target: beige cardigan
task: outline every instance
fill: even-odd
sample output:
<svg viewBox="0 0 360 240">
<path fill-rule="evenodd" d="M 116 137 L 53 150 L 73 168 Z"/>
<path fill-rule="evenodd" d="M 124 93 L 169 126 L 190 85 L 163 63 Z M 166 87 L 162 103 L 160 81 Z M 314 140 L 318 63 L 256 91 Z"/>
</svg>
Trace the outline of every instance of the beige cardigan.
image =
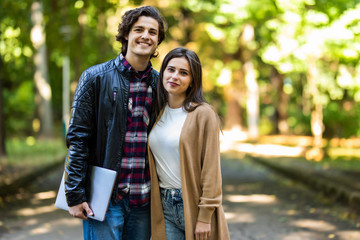
<svg viewBox="0 0 360 240">
<path fill-rule="evenodd" d="M 180 156 L 181 176 L 185 221 L 185 234 L 187 240 L 191 240 L 195 239 L 194 232 L 197 221 L 211 223 L 211 240 L 225 240 L 230 239 L 227 225 L 222 206 L 222 183 L 220 163 L 220 156 L 219 133 L 220 128 L 219 119 L 217 115 L 209 104 L 202 104 L 193 111 L 188 113 L 180 136 L 179 147 Z M 153 240 L 166 240 L 165 224 L 160 195 L 159 184 L 153 155 L 148 145 L 149 159 L 149 163 L 151 178 L 151 227 Z"/>
</svg>

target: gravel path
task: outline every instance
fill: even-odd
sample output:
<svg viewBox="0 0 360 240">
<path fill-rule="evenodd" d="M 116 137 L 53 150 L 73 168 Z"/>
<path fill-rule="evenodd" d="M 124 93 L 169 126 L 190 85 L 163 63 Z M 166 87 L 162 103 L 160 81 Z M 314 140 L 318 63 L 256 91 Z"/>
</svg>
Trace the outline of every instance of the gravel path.
<svg viewBox="0 0 360 240">
<path fill-rule="evenodd" d="M 232 155 L 225 155 L 222 162 L 224 197 L 224 205 L 227 217 L 232 240 L 321 240 L 330 239 L 345 240 L 360 239 L 360 224 L 354 220 L 348 220 L 352 217 L 346 208 L 334 203 L 318 194 L 301 185 L 276 174 L 263 167 L 256 164 L 238 154 L 236 156 Z"/>
<path fill-rule="evenodd" d="M 354 220 L 349 220 L 352 216 L 347 212 L 346 208 L 325 199 L 320 195 L 309 190 L 305 187 L 273 173 L 267 169 L 254 163 L 240 155 L 230 154 L 224 154 L 222 159 L 224 199 L 223 203 L 227 217 L 232 240 L 319 240 L 332 239 L 345 240 L 360 239 L 360 225 Z M 10 197 L 0 204 L 0 239 L 13 240 L 23 240 L 34 239 L 39 240 L 56 239 L 82 239 L 82 225 L 80 220 L 72 218 L 64 211 L 55 208 L 53 204 L 62 172 L 62 167 L 59 168 L 34 182 L 29 188 L 23 189 L 16 196 Z"/>
</svg>

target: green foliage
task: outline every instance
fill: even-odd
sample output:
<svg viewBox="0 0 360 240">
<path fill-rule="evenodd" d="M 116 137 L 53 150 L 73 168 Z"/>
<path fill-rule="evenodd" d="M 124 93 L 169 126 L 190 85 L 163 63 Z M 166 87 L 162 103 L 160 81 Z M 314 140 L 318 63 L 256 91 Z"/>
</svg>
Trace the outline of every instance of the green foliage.
<svg viewBox="0 0 360 240">
<path fill-rule="evenodd" d="M 265 62 L 274 66 L 285 75 L 308 74 L 308 59 L 316 57 L 316 84 L 320 93 L 318 97 L 312 100 L 311 104 L 320 103 L 324 108 L 325 135 L 329 137 L 336 136 L 343 134 L 348 137 L 357 133 L 353 130 L 358 128 L 357 117 L 354 111 L 341 111 L 336 114 L 329 109 L 329 105 L 336 105 L 341 109 L 339 101 L 344 100 L 347 94 L 351 98 L 347 100 L 353 103 L 357 101 L 358 91 L 357 80 L 360 76 L 356 69 L 360 66 L 358 60 L 360 43 L 357 30 L 359 25 L 360 4 L 356 5 L 357 1 L 340 1 L 332 2 L 320 1 L 277 1 L 277 5 L 282 9 L 282 13 L 278 11 L 278 17 L 267 22 L 268 27 L 273 31 L 273 41 L 266 45 L 260 52 L 261 59 Z M 289 121 L 296 125 L 305 123 L 295 111 L 293 116 L 289 108 L 290 118 L 295 117 L 296 121 Z M 291 101 L 299 103 L 298 99 L 305 96 L 300 92 L 296 92 Z M 295 83 L 302 78 L 294 77 L 295 85 L 304 84 L 302 81 Z M 304 85 L 302 89 L 306 91 L 308 86 Z"/>
<path fill-rule="evenodd" d="M 33 137 L 29 137 L 25 138 L 12 138 L 8 139 L 7 144 L 7 150 L 8 154 L 7 161 L 10 163 L 20 163 L 18 159 L 23 159 L 23 161 L 28 163 L 33 162 L 38 162 L 48 161 L 56 157 L 62 157 L 66 151 L 65 144 L 63 140 L 64 139 L 43 140 L 37 140 Z"/>
<path fill-rule="evenodd" d="M 299 109 L 297 104 L 291 103 L 288 110 L 289 117 L 288 120 L 289 126 L 294 134 L 297 135 L 311 135 L 310 116 Z"/>
<path fill-rule="evenodd" d="M 28 172 L 45 165 L 49 165 L 53 163 L 62 161 L 65 157 L 66 152 L 66 148 L 63 139 L 59 138 L 54 139 L 50 140 L 37 140 L 33 137 L 29 137 L 25 138 L 10 138 L 6 141 L 7 151 L 7 157 L 3 159 L 0 156 L 0 169 L 2 170 L 3 178 L 7 177 L 12 178 Z"/>
<path fill-rule="evenodd" d="M 3 111 L 5 119 L 5 128 L 8 134 L 14 133 L 28 133 L 31 128 L 31 124 L 34 117 L 34 111 L 35 107 L 32 80 L 33 75 L 32 60 L 33 50 L 31 45 L 29 32 L 30 24 L 28 11 L 30 1 L 3 1 L 0 10 L 0 53 L 2 64 L 1 74 L 0 75 L 3 82 L 3 87 L 4 107 Z"/>
<path fill-rule="evenodd" d="M 315 101 L 309 97 L 309 86 L 306 80 L 308 72 L 308 59 L 315 57 L 317 73 L 316 84 L 320 92 L 317 101 L 322 102 L 326 136 L 360 136 L 359 123 L 360 113 L 355 106 L 360 100 L 360 39 L 360 1 L 336 0 L 332 1 L 320 0 L 262 0 L 258 1 L 216 0 L 157 1 L 153 0 L 145 3 L 158 7 L 167 20 L 169 27 L 166 40 L 159 48 L 160 58 L 152 60 L 154 67 L 159 69 L 161 60 L 170 49 L 179 46 L 185 46 L 196 51 L 202 62 L 204 74 L 204 88 L 208 100 L 215 105 L 221 115 L 225 117 L 226 105 L 224 94 L 226 89 L 232 88 L 244 93 L 244 86 L 242 77 L 244 60 L 249 57 L 255 66 L 261 91 L 260 122 L 262 133 L 271 133 L 275 128 L 273 124 L 277 106 L 278 90 L 271 81 L 272 67 L 289 80 L 282 90 L 289 95 L 288 115 L 291 133 L 310 135 L 310 111 Z M 115 41 L 117 25 L 123 12 L 146 2 L 141 0 L 121 1 L 108 0 L 66 1 L 43 1 L 50 84 L 52 88 L 53 117 L 56 122 L 60 122 L 62 111 L 62 62 L 65 55 L 69 55 L 71 63 L 72 90 L 74 90 L 81 72 L 92 65 L 106 61 L 118 55 L 121 45 Z M 33 134 L 32 120 L 37 117 L 33 80 L 34 70 L 33 58 L 34 50 L 30 39 L 31 25 L 30 9 L 33 1 L 27 0 L 3 0 L 0 6 L 0 53 L 2 64 L 0 77 L 3 82 L 4 108 L 7 135 Z M 248 25 L 254 29 L 254 40 L 247 40 L 243 30 Z M 239 96 L 240 102 L 247 96 Z M 354 106 L 348 110 L 342 110 L 348 106 Z"/>
<path fill-rule="evenodd" d="M 112 50 L 109 39 L 104 37 L 106 30 L 98 24 L 100 16 L 105 13 L 108 8 L 115 8 L 113 4 L 101 1 L 93 1 L 89 2 L 77 1 L 73 5 L 66 1 L 54 2 L 44 0 L 43 9 L 48 56 L 49 76 L 52 89 L 52 99 L 55 121 L 60 122 L 62 111 L 62 61 L 65 54 L 69 54 L 71 59 L 72 77 L 73 81 L 77 82 L 81 72 L 90 66 L 110 59 L 119 54 Z M 31 27 L 30 11 L 33 1 L 25 0 L 17 1 L 2 1 L 0 13 L 0 50 L 3 67 L 0 78 L 5 82 L 3 84 L 5 127 L 8 136 L 15 135 L 30 135 L 34 133 L 32 121 L 36 116 L 35 90 L 33 80 L 34 71 L 33 58 L 34 50 L 30 39 Z M 79 19 L 83 19 L 84 23 L 79 25 Z M 103 22 L 107 19 L 105 15 Z"/>
<path fill-rule="evenodd" d="M 343 100 L 341 101 L 333 101 L 327 105 L 324 110 L 324 123 L 327 127 L 325 130 L 324 135 L 328 137 L 340 137 L 349 138 L 354 136 L 356 132 L 353 130 L 359 129 L 360 117 L 359 113 L 359 109 L 355 107 L 353 102 L 348 100 Z"/>
<path fill-rule="evenodd" d="M 313 168 L 332 169 L 339 169 L 345 172 L 350 175 L 357 176 L 359 171 L 360 171 L 360 161 L 358 153 L 358 151 L 354 150 L 352 150 L 356 152 L 352 153 L 358 157 L 346 156 L 346 149 L 342 148 L 343 149 L 337 149 L 340 151 L 336 152 L 340 155 L 331 155 L 330 153 L 330 156 L 325 158 L 321 161 L 317 162 L 314 161 L 310 162 L 315 167 Z M 343 154 L 345 155 L 341 155 L 341 151 Z M 305 158 L 304 161 L 306 161 Z"/>
<path fill-rule="evenodd" d="M 23 81 L 19 86 L 12 91 L 9 89 L 4 89 L 4 97 L 7 101 L 4 109 L 4 113 L 5 119 L 17 119 L 17 121 L 7 121 L 6 130 L 10 133 L 17 136 L 28 135 L 32 134 L 32 122 L 35 116 L 35 111 L 36 107 L 33 98 L 34 100 L 33 81 Z"/>
</svg>

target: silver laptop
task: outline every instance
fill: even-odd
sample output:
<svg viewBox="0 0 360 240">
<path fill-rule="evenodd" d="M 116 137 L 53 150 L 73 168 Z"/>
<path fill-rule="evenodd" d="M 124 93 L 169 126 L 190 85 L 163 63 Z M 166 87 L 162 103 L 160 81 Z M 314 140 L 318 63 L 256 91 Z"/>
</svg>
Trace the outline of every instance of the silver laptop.
<svg viewBox="0 0 360 240">
<path fill-rule="evenodd" d="M 91 180 L 91 186 L 89 204 L 95 216 L 89 216 L 87 217 L 100 221 L 104 221 L 106 214 L 108 208 L 114 185 L 116 179 L 117 173 L 116 171 L 95 166 L 89 166 L 91 173 L 90 172 Z M 55 203 L 55 207 L 68 211 L 69 209 L 67 203 L 65 194 L 64 181 L 64 172 L 62 178 L 57 196 Z"/>
</svg>

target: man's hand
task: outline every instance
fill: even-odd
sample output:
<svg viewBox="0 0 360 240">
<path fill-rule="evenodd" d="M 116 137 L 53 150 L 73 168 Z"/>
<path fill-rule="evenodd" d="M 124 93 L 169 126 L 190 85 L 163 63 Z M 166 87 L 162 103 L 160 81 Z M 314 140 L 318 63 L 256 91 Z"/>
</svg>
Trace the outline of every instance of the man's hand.
<svg viewBox="0 0 360 240">
<path fill-rule="evenodd" d="M 83 202 L 83 203 L 70 207 L 69 208 L 69 212 L 73 217 L 80 218 L 84 220 L 87 220 L 88 217 L 86 216 L 92 216 L 94 215 L 92 211 L 87 202 Z M 85 213 L 87 214 L 84 214 Z"/>
<path fill-rule="evenodd" d="M 196 225 L 195 232 L 195 239 L 198 240 L 206 240 L 210 237 L 211 231 L 211 225 L 209 224 L 198 221 Z"/>
</svg>

